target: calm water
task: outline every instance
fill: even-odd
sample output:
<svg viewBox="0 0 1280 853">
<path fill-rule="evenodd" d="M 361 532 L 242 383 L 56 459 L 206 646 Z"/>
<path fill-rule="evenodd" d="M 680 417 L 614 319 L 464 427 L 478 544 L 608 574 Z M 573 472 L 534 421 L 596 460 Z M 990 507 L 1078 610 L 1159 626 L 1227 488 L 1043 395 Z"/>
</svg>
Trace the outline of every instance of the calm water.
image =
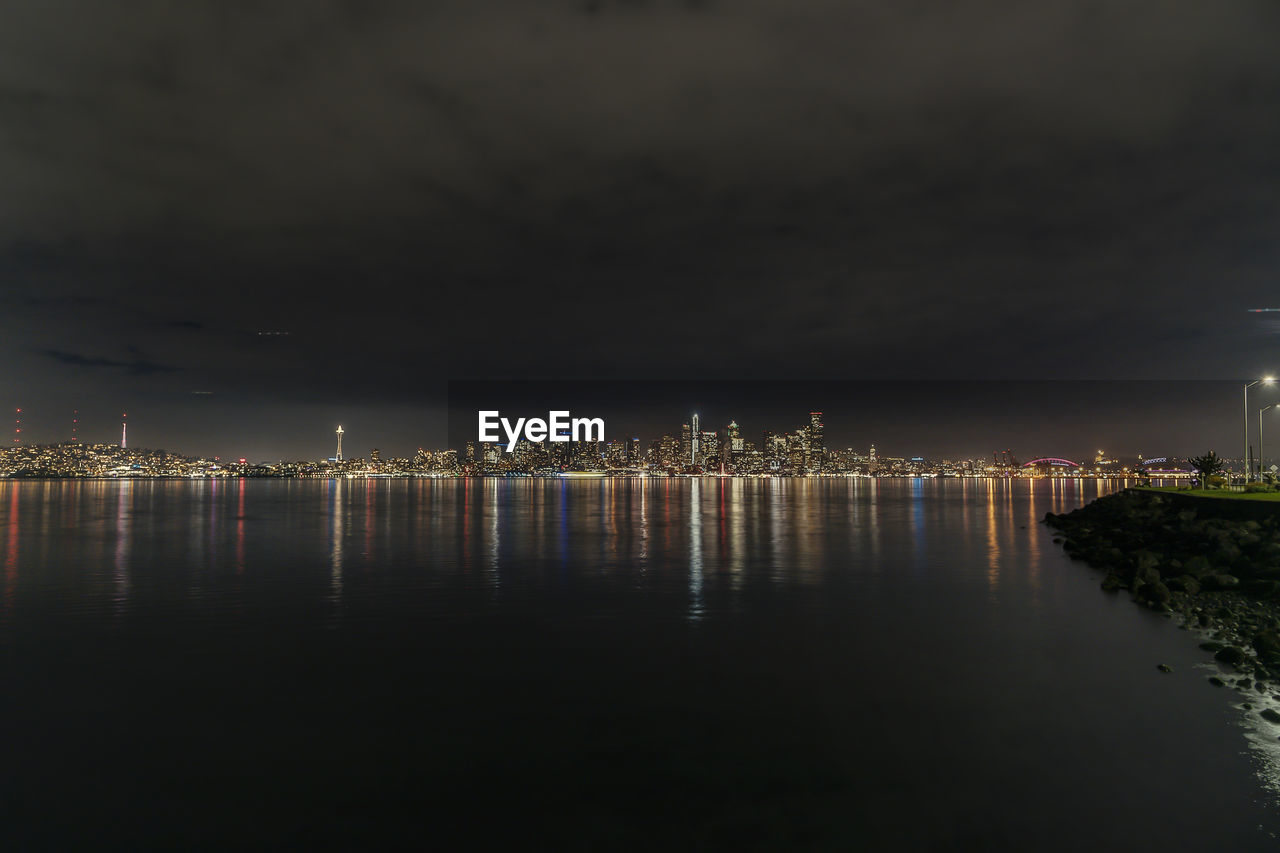
<svg viewBox="0 0 1280 853">
<path fill-rule="evenodd" d="M 1074 507 L 1110 488 L 1105 483 L 917 481 L 419 481 L 0 483 L 0 723 L 4 736 L 0 845 L 10 848 L 438 843 L 445 839 L 540 847 L 984 849 L 1274 849 L 1277 821 L 1267 768 L 1271 734 L 1245 725 L 1237 693 L 1210 688 L 1196 636 L 1099 589 L 1096 573 L 1065 559 L 1038 518 Z"/>
</svg>

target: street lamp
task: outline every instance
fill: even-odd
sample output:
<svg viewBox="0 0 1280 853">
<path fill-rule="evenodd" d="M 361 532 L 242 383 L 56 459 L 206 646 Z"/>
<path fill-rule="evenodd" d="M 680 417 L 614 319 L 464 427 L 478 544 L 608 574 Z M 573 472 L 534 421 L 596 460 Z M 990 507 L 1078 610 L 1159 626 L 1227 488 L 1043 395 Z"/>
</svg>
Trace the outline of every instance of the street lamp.
<svg viewBox="0 0 1280 853">
<path fill-rule="evenodd" d="M 1262 414 L 1269 409 L 1274 408 L 1276 404 L 1271 404 L 1259 409 L 1259 445 L 1258 478 L 1261 482 L 1263 475 L 1263 460 L 1264 452 L 1263 421 Z"/>
<path fill-rule="evenodd" d="M 1244 446 L 1245 476 L 1245 483 L 1249 481 L 1251 474 L 1251 466 L 1249 462 L 1248 427 L 1248 389 L 1253 386 L 1259 384 L 1271 384 L 1275 381 L 1273 377 L 1268 376 L 1258 380 L 1255 380 L 1244 385 Z"/>
</svg>

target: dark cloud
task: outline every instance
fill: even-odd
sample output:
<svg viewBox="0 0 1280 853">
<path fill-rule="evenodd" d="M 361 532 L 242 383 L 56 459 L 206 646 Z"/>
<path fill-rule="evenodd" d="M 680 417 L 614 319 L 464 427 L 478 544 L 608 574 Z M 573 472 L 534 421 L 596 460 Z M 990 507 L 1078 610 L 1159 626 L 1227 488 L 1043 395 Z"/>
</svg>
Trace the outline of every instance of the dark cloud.
<svg viewBox="0 0 1280 853">
<path fill-rule="evenodd" d="M 192 383 L 255 406 L 403 406 L 422 400 L 424 384 L 450 377 L 1214 378 L 1258 373 L 1271 366 L 1273 331 L 1243 309 L 1272 302 L 1280 228 L 1280 65 L 1273 46 L 1280 10 L 1271 0 L 1133 0 L 839 2 L 835 0 L 464 2 L 151 3 L 13 2 L 0 35 L 0 274 L 0 340 L 33 389 L 74 388 L 73 360 L 28 357 L 74 332 L 78 352 L 111 353 L 132 341 L 182 378 L 120 370 L 96 394 L 186 394 Z M 287 339 L 261 339 L 258 329 L 290 329 Z"/>
<path fill-rule="evenodd" d="M 149 376 L 159 373 L 173 372 L 176 368 L 149 361 L 135 353 L 135 358 L 127 362 L 99 357 L 91 357 L 76 353 L 53 349 L 44 350 L 44 355 L 62 364 L 77 367 L 102 368 L 124 368 L 127 373 L 136 376 Z"/>
</svg>

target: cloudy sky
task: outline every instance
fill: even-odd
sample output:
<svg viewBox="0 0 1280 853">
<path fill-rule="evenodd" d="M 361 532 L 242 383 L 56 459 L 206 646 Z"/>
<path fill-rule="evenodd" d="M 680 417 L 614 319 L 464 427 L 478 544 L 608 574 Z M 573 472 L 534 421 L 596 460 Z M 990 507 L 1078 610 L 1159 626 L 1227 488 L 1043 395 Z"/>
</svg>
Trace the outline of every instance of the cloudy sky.
<svg viewBox="0 0 1280 853">
<path fill-rule="evenodd" d="M 114 436 L 123 408 L 139 441 L 176 450 L 267 458 L 326 455 L 333 424 L 343 421 L 353 442 L 399 452 L 444 440 L 444 381 L 451 378 L 1215 379 L 1227 401 L 1235 380 L 1280 368 L 1279 322 L 1246 309 L 1280 306 L 1280 51 L 1280 7 L 1272 0 L 981 0 L 489 0 L 477 3 L 10 0 L 0 32 L 0 339 L 5 404 L 26 409 L 31 440 L 63 439 L 71 408 L 79 408 L 88 439 Z M 1203 428 L 1227 441 L 1239 427 L 1228 411 Z"/>
</svg>

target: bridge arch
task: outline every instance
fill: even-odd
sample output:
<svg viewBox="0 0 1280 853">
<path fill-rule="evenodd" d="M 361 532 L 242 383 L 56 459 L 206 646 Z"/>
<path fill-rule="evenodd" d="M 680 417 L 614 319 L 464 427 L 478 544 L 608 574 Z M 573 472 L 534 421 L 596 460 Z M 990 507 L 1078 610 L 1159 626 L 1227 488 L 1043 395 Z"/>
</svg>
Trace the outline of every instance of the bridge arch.
<svg viewBox="0 0 1280 853">
<path fill-rule="evenodd" d="M 1056 457 L 1045 457 L 1033 460 L 1023 464 L 1022 467 L 1027 468 L 1046 465 L 1050 466 L 1067 467 L 1081 467 L 1079 464 L 1067 459 Z"/>
</svg>

